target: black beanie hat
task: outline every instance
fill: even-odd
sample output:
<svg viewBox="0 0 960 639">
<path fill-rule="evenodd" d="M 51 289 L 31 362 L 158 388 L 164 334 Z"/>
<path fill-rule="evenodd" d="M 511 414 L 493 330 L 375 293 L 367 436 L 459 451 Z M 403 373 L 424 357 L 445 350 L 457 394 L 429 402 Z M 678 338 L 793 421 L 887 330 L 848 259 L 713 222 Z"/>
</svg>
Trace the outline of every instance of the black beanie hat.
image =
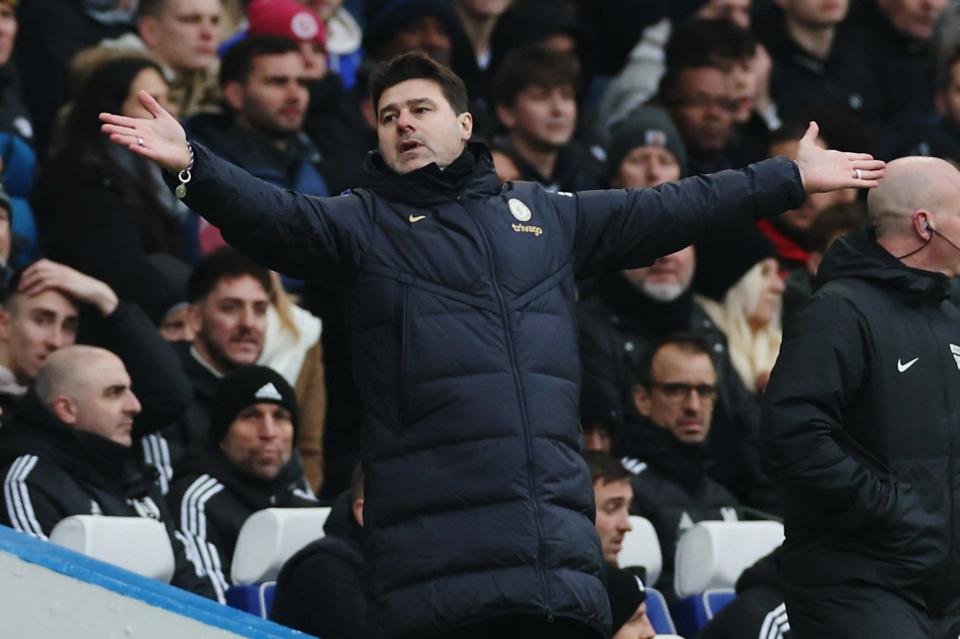
<svg viewBox="0 0 960 639">
<path fill-rule="evenodd" d="M 616 567 L 607 565 L 607 592 L 611 610 L 614 635 L 626 623 L 632 618 L 637 609 L 646 599 L 645 587 L 639 577 L 632 573 Z"/>
<path fill-rule="evenodd" d="M 608 175 L 611 179 L 617 175 L 624 158 L 635 148 L 645 146 L 655 146 L 665 148 L 673 154 L 681 169 L 681 178 L 686 172 L 687 157 L 685 147 L 679 132 L 667 113 L 660 108 L 644 106 L 634 111 L 628 116 L 612 126 L 606 151 Z"/>
<path fill-rule="evenodd" d="M 696 268 L 693 286 L 696 291 L 717 301 L 722 301 L 729 289 L 733 286 L 756 264 L 769 257 L 777 257 L 776 247 L 760 230 L 753 226 L 749 226 L 696 244 Z"/>
<path fill-rule="evenodd" d="M 261 366 L 249 366 L 232 373 L 221 379 L 217 386 L 213 400 L 209 435 L 212 442 L 217 445 L 222 441 L 235 418 L 244 408 L 259 403 L 273 403 L 284 407 L 290 412 L 295 433 L 298 425 L 298 406 L 295 392 L 282 375 L 269 368 Z"/>
</svg>

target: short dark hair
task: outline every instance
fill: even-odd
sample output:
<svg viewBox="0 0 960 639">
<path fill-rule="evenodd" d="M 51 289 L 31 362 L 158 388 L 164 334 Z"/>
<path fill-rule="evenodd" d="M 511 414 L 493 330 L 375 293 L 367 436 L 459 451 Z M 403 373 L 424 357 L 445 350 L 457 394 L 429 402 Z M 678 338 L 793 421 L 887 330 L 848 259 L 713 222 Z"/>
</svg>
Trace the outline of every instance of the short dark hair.
<svg viewBox="0 0 960 639">
<path fill-rule="evenodd" d="M 221 280 L 247 276 L 253 277 L 261 284 L 268 295 L 272 295 L 273 286 L 270 274 L 268 270 L 256 264 L 249 259 L 230 247 L 223 247 L 203 256 L 190 275 L 187 286 L 187 300 L 191 303 L 195 303 L 210 294 Z"/>
<path fill-rule="evenodd" d="M 695 64 L 671 67 L 668 66 L 660 80 L 656 97 L 655 103 L 668 108 L 668 109 L 682 104 L 682 100 L 679 94 L 680 79 L 685 72 L 701 69 L 715 69 L 723 74 L 727 72 L 719 62 L 704 60 L 699 64 Z"/>
<path fill-rule="evenodd" d="M 460 115 L 468 110 L 468 100 L 467 91 L 462 79 L 451 70 L 424 53 L 417 51 L 400 54 L 388 61 L 379 63 L 370 74 L 369 91 L 375 112 L 379 111 L 379 100 L 386 90 L 405 81 L 416 79 L 428 80 L 436 83 L 456 114 Z"/>
<path fill-rule="evenodd" d="M 843 203 L 830 206 L 814 218 L 807 232 L 808 247 L 812 250 L 824 254 L 829 247 L 832 237 L 838 234 L 843 234 L 869 222 L 869 217 L 865 203 L 861 201 L 856 201 L 852 203 Z"/>
<path fill-rule="evenodd" d="M 518 94 L 533 85 L 550 89 L 568 85 L 578 92 L 580 88 L 580 74 L 578 59 L 571 53 L 554 51 L 535 45 L 516 49 L 506 55 L 497 72 L 493 84 L 493 92 L 494 104 L 512 107 Z"/>
<path fill-rule="evenodd" d="M 600 480 L 604 484 L 616 481 L 628 481 L 630 478 L 630 474 L 620 461 L 608 453 L 600 451 L 591 451 L 584 451 L 584 458 L 587 463 L 593 484 Z"/>
<path fill-rule="evenodd" d="M 252 70 L 254 59 L 261 56 L 272 55 L 281 55 L 293 52 L 299 52 L 299 45 L 296 41 L 283 36 L 268 34 L 249 35 L 231 46 L 222 57 L 219 72 L 219 86 L 223 87 L 230 82 L 245 83 Z"/>
<path fill-rule="evenodd" d="M 671 345 L 692 354 L 704 354 L 708 356 L 715 367 L 713 351 L 709 343 L 703 334 L 691 331 L 670 333 L 657 341 L 641 360 L 641 364 L 637 372 L 635 383 L 649 389 L 654 384 L 652 368 L 656 355 L 665 347 Z"/>
<path fill-rule="evenodd" d="M 695 19 L 681 23 L 674 31 L 665 48 L 666 64 L 668 68 L 683 68 L 709 66 L 722 66 L 731 61 L 749 61 L 756 51 L 757 41 L 748 31 L 726 19 Z"/>
</svg>

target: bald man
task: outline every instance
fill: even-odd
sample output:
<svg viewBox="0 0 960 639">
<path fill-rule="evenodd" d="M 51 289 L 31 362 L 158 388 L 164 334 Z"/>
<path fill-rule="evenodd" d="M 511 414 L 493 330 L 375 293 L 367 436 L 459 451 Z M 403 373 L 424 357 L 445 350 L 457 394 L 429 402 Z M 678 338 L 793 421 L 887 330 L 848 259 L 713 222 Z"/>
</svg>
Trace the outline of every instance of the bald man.
<svg viewBox="0 0 960 639">
<path fill-rule="evenodd" d="M 766 470 L 786 487 L 786 537 L 780 567 L 786 586 L 786 604 L 793 639 L 956 638 L 960 630 L 960 544 L 953 541 L 960 533 L 960 312 L 947 301 L 948 279 L 960 274 L 960 172 L 941 159 L 910 157 L 888 163 L 884 180 L 867 198 L 871 225 L 854 231 L 834 243 L 822 261 L 816 293 L 785 325 L 783 345 L 764 398 L 763 436 Z"/>
<path fill-rule="evenodd" d="M 140 516 L 160 521 L 167 528 L 176 561 L 173 584 L 208 597 L 214 596 L 213 586 L 203 570 L 187 559 L 186 543 L 195 548 L 188 556 L 195 557 L 197 540 L 177 531 L 154 479 L 157 471 L 139 467 L 132 446 L 133 419 L 142 409 L 132 389 L 130 377 L 120 359 L 108 350 L 87 346 L 68 346 L 51 353 L 36 376 L 32 389 L 21 399 L 11 422 L 0 431 L 0 475 L 3 479 L 3 506 L 0 510 L 0 523 L 44 540 L 60 520 L 73 515 Z"/>
</svg>

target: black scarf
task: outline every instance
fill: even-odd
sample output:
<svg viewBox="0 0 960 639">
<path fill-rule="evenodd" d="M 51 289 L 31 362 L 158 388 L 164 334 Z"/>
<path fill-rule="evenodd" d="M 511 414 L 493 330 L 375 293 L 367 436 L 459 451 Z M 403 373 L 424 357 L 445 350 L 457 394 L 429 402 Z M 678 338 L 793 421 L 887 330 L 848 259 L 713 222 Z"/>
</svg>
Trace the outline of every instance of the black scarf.
<svg viewBox="0 0 960 639">
<path fill-rule="evenodd" d="M 646 418 L 632 418 L 628 417 L 622 427 L 617 429 L 613 445 L 614 454 L 618 457 L 633 457 L 647 463 L 649 467 L 681 485 L 690 493 L 696 492 L 707 474 L 710 458 L 707 443 L 688 444 L 678 441 L 668 429 L 658 427 Z"/>
<path fill-rule="evenodd" d="M 494 194 L 500 190 L 491 155 L 484 145 L 477 143 L 470 143 L 456 160 L 443 170 L 433 163 L 405 174 L 398 174 L 387 166 L 378 151 L 369 152 L 364 163 L 364 176 L 360 187 L 367 188 L 386 200 L 416 206 L 429 206 L 457 200 L 462 197 L 475 197 Z"/>
<path fill-rule="evenodd" d="M 641 326 L 644 332 L 659 336 L 690 329 L 691 319 L 694 309 L 694 300 L 692 290 L 690 286 L 676 299 L 669 302 L 663 302 L 650 297 L 640 291 L 627 281 L 621 273 L 617 272 L 605 277 L 600 286 L 600 293 L 605 302 L 625 317 L 629 318 Z"/>
</svg>

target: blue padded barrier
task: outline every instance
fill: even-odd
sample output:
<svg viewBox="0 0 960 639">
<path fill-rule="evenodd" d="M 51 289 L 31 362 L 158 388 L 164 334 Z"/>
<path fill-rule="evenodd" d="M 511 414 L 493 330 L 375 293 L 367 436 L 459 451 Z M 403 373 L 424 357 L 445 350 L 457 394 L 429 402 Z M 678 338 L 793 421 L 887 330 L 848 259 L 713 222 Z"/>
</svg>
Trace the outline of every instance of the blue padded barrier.
<svg viewBox="0 0 960 639">
<path fill-rule="evenodd" d="M 304 634 L 163 583 L 79 554 L 59 546 L 0 525 L 0 551 L 16 556 L 21 560 L 80 581 L 86 582 L 180 616 L 251 639 L 301 639 Z"/>
</svg>

